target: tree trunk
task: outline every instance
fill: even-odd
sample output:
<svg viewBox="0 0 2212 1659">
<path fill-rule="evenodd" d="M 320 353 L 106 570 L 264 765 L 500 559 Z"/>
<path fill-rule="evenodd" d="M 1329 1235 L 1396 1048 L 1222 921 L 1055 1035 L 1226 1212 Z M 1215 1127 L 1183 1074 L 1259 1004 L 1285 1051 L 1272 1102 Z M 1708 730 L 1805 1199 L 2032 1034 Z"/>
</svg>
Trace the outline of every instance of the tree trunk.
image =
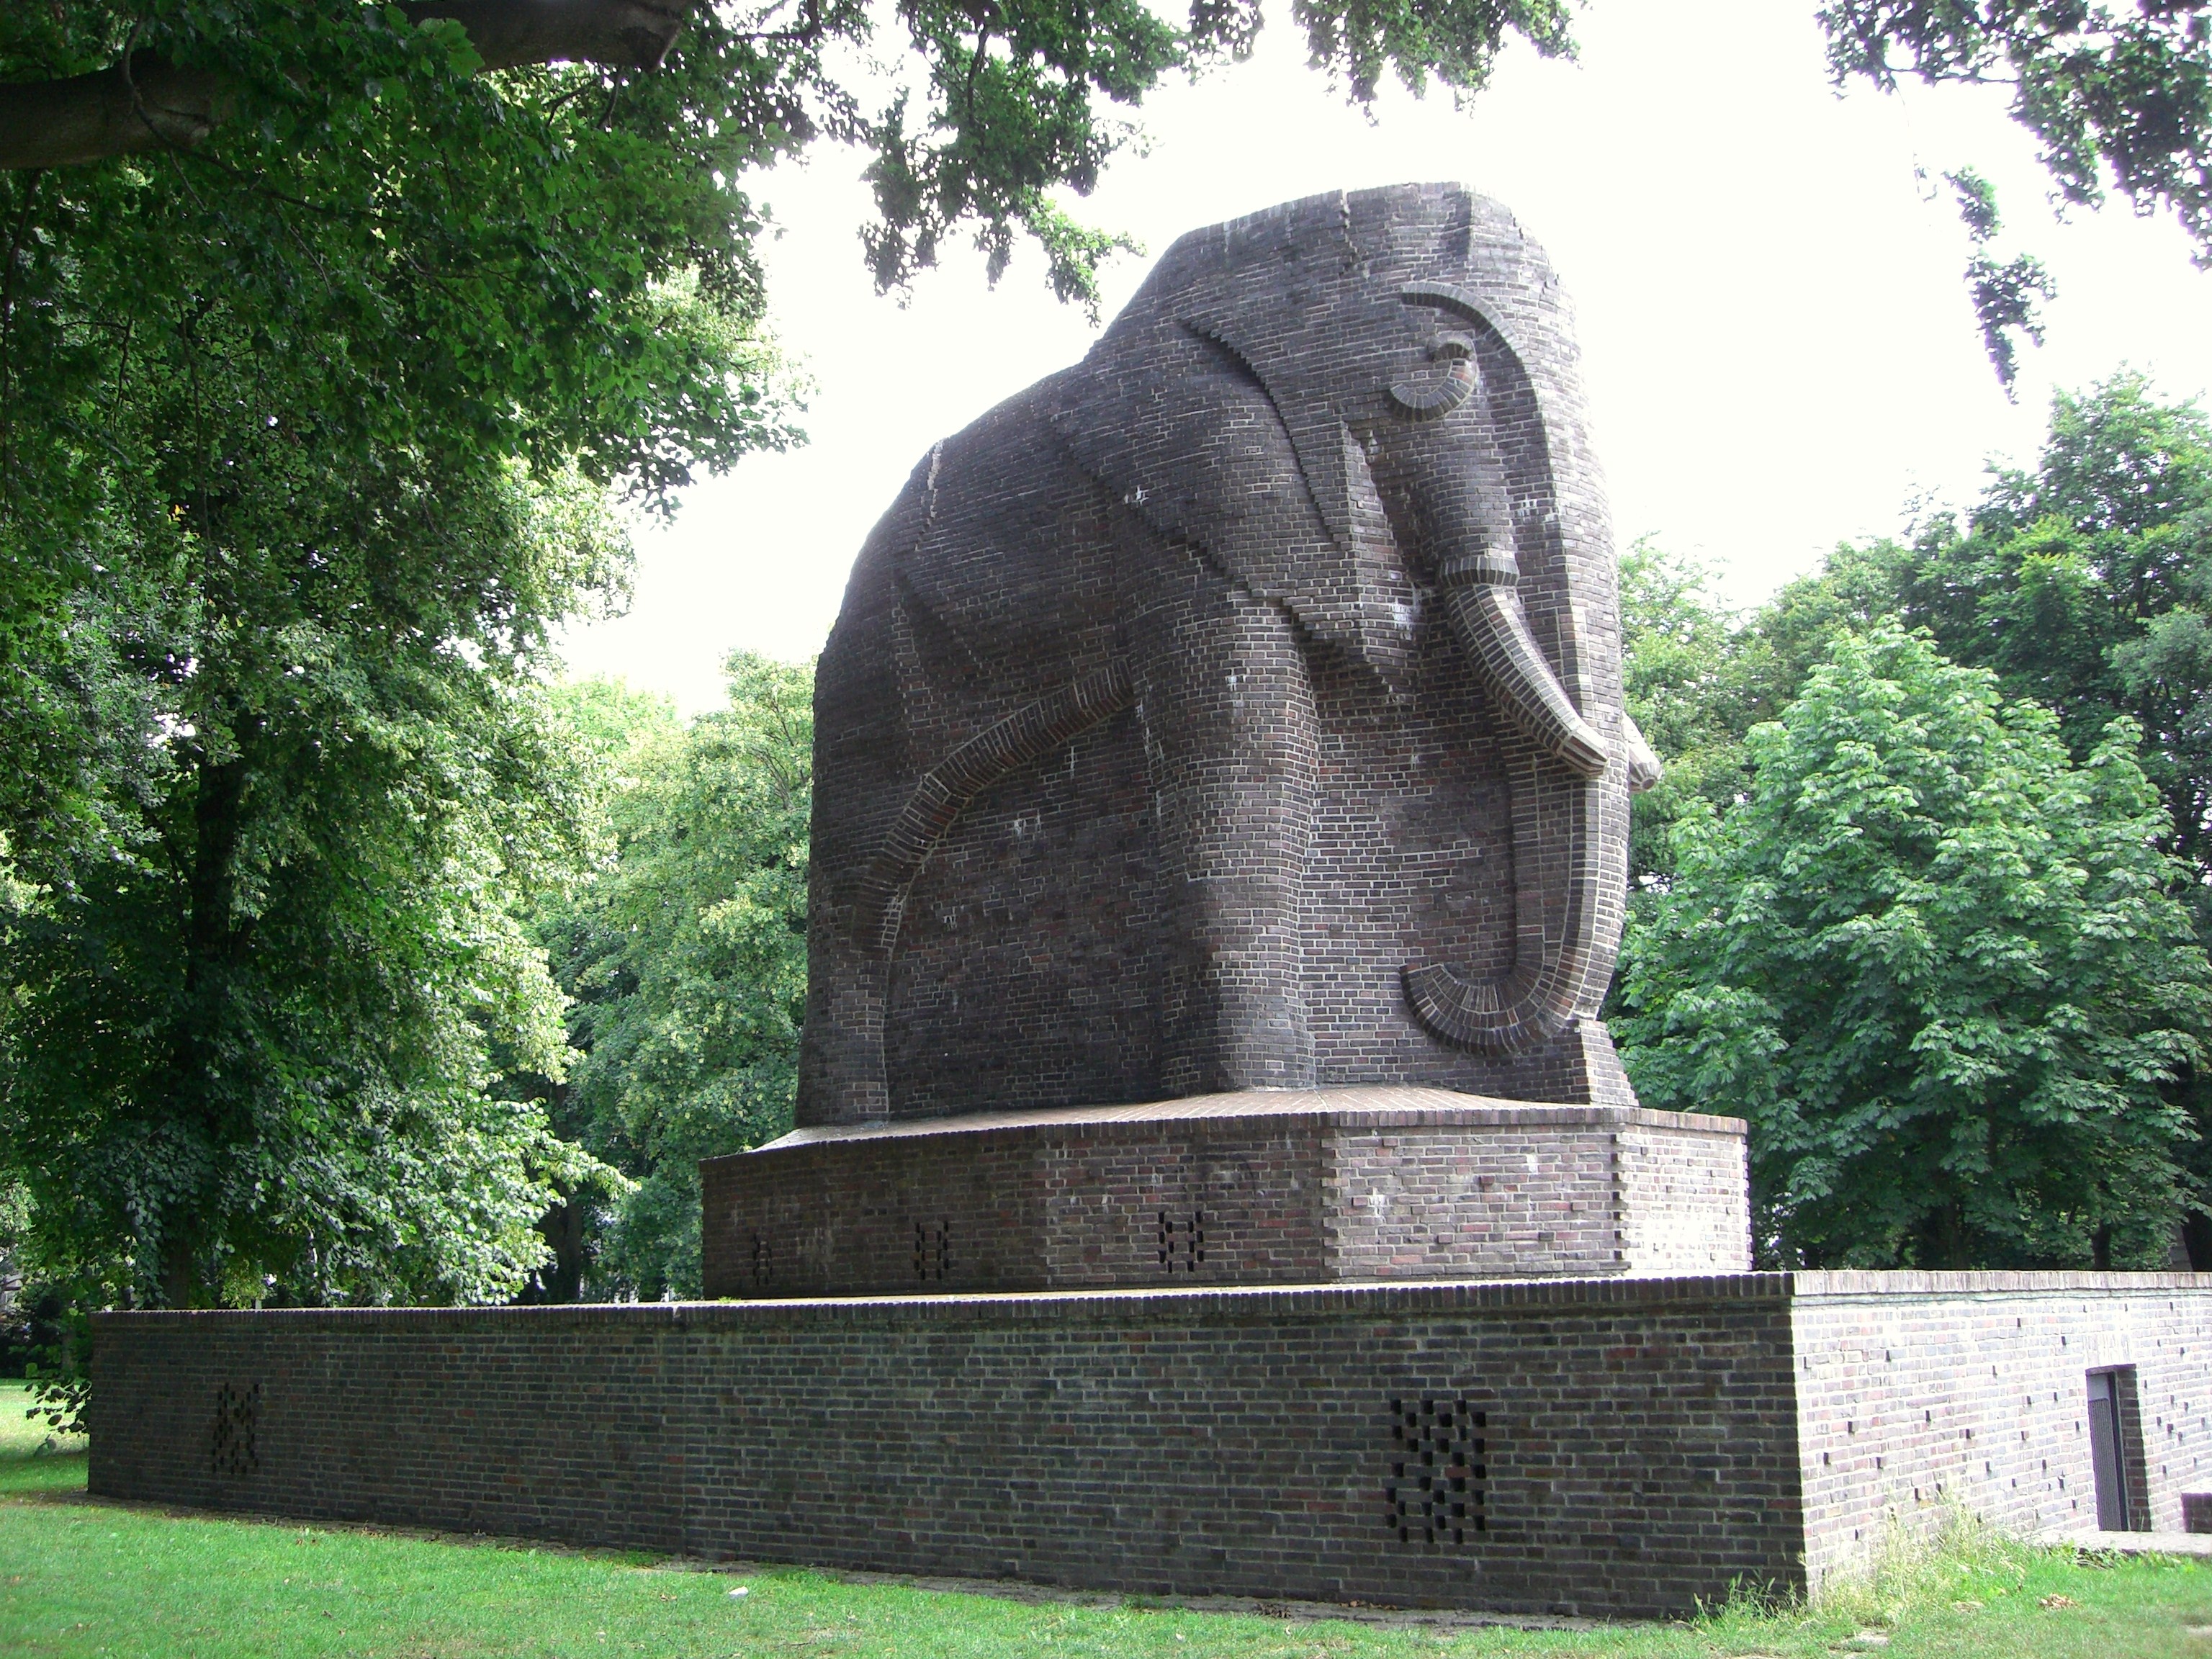
<svg viewBox="0 0 2212 1659">
<path fill-rule="evenodd" d="M 554 1252 L 555 1261 L 535 1273 L 516 1299 L 522 1304 L 567 1304 L 580 1300 L 586 1261 L 585 1228 L 587 1207 L 573 1195 L 552 1205 L 536 1226 Z"/>
<path fill-rule="evenodd" d="M 197 1193 L 172 1206 L 160 1219 L 161 1284 L 166 1305 L 181 1308 L 205 1305 L 213 1298 L 203 1258 L 208 1229 L 206 1181 L 223 1147 L 222 1112 L 216 1088 L 222 1032 L 228 1020 L 228 1000 L 244 939 L 233 916 L 234 870 L 247 770 L 243 757 L 216 762 L 202 752 L 196 757 L 192 850 L 185 880 L 182 1004 L 174 1037 L 173 1091 L 177 1117 L 198 1139 L 210 1163 Z"/>
<path fill-rule="evenodd" d="M 193 810 L 195 832 L 191 867 L 187 878 L 189 913 L 185 932 L 185 992 L 195 1022 L 210 995 L 219 995 L 236 950 L 237 939 L 232 917 L 233 873 L 246 777 L 243 758 L 218 763 L 201 756 L 198 763 Z"/>
<path fill-rule="evenodd" d="M 205 1282 L 198 1272 L 193 1240 L 179 1224 L 179 1218 L 170 1218 L 161 1240 L 161 1267 L 162 1305 L 173 1309 L 187 1309 L 208 1305 Z"/>
<path fill-rule="evenodd" d="M 2212 1272 L 2212 1218 L 2193 1209 L 2185 1213 L 2181 1223 L 2182 1237 L 2186 1250 L 2189 1269 L 2197 1272 Z"/>
<path fill-rule="evenodd" d="M 1917 1230 L 1916 1266 L 1924 1270 L 1965 1270 L 1973 1266 L 1969 1237 L 1961 1206 L 1954 1200 L 1941 1205 L 1923 1218 Z"/>
<path fill-rule="evenodd" d="M 0 85 L 0 169 L 23 170 L 77 165 L 155 149 L 190 149 L 234 113 L 236 86 L 220 72 L 173 64 L 142 50 L 101 70 L 60 80 Z M 649 70 L 659 66 L 696 0 L 416 0 L 400 8 L 411 23 L 447 18 L 461 23 L 488 71 L 558 61 L 586 62 L 613 68 Z"/>
</svg>

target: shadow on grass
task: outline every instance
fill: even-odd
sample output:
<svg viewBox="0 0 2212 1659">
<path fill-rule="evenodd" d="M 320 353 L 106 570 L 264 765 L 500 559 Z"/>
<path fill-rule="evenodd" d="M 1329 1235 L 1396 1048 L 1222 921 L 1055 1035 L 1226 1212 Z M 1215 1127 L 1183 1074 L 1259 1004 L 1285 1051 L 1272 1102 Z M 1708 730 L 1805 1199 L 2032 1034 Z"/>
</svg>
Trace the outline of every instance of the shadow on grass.
<svg viewBox="0 0 2212 1659">
<path fill-rule="evenodd" d="M 808 1654 L 866 1659 L 995 1659 L 1017 1654 L 1048 1659 L 1402 1659 L 1443 1651 L 1478 1659 L 1821 1659 L 1853 1653 L 1908 1659 L 2212 1659 L 2212 1572 L 2193 1561 L 2086 1555 L 2020 1543 L 1960 1522 L 1931 1543 L 1896 1540 L 1870 1571 L 1802 1602 L 1743 1591 L 1693 1620 L 1642 1625 L 1529 1621 L 1305 1602 L 1131 1597 L 1030 1585 L 722 1564 L 394 1527 L 316 1525 L 96 1499 L 85 1493 L 86 1453 L 20 1439 L 0 1453 L 0 1650 L 28 1655 L 271 1659 L 368 1654 L 493 1659 L 616 1653 L 670 1659 Z"/>
<path fill-rule="evenodd" d="M 67 1496 L 72 1488 L 81 1496 L 85 1484 L 88 1453 L 83 1437 L 58 1436 L 45 1421 L 29 1415 L 33 1396 L 27 1384 L 0 1382 L 0 1495 Z"/>
</svg>

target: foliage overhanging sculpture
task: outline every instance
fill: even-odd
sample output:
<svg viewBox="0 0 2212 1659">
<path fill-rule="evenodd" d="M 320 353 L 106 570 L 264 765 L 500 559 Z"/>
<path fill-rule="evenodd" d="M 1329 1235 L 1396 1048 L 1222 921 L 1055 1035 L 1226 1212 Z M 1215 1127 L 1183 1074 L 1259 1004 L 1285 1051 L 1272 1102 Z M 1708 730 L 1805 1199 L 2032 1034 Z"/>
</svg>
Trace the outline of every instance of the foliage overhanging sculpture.
<svg viewBox="0 0 2212 1659">
<path fill-rule="evenodd" d="M 1657 770 L 1622 707 L 1614 551 L 1584 425 L 1568 313 L 1546 258 L 1503 209 L 1457 186 L 1421 185 L 1315 197 L 1180 239 L 1088 356 L 933 447 L 863 549 L 817 676 L 810 1002 L 798 1109 L 801 1126 L 1334 1084 L 1417 1083 L 1538 1100 L 1633 1103 L 1596 1012 L 1613 968 L 1624 910 L 1628 795 Z"/>
</svg>

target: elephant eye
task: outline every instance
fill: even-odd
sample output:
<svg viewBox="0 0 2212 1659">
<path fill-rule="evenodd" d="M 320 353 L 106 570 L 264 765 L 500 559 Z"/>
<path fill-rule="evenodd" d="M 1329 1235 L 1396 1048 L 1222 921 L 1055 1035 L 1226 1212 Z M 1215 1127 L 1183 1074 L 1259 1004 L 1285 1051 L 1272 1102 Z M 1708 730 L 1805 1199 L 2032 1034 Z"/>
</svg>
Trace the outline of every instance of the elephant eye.
<svg viewBox="0 0 2212 1659">
<path fill-rule="evenodd" d="M 1444 374 L 1421 381 L 1395 380 L 1389 386 L 1389 395 L 1401 413 L 1416 421 L 1437 420 L 1459 407 L 1473 393 L 1476 384 L 1473 338 L 1464 334 L 1446 333 L 1429 350 L 1431 360 L 1447 366 Z"/>
</svg>

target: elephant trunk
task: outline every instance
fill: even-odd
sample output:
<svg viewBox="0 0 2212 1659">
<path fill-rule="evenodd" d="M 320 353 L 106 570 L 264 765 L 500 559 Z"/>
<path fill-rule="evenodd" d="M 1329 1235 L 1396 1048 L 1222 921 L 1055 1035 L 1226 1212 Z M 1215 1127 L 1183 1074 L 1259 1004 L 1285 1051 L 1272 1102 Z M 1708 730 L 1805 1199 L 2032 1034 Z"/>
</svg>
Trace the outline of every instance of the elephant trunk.
<svg viewBox="0 0 2212 1659">
<path fill-rule="evenodd" d="M 1510 1054 L 1524 1052 L 1557 1036 L 1583 1011 L 1607 919 L 1599 890 L 1607 876 L 1600 854 L 1604 779 L 1609 758 L 1604 738 L 1583 718 L 1531 633 L 1516 586 L 1519 574 L 1512 554 L 1492 548 L 1453 558 L 1439 572 L 1439 585 L 1451 623 L 1498 710 L 1523 738 L 1513 764 L 1516 949 L 1514 967 L 1494 979 L 1473 978 L 1443 963 L 1405 967 L 1404 987 L 1411 1008 L 1428 1030 L 1455 1046 Z"/>
</svg>

